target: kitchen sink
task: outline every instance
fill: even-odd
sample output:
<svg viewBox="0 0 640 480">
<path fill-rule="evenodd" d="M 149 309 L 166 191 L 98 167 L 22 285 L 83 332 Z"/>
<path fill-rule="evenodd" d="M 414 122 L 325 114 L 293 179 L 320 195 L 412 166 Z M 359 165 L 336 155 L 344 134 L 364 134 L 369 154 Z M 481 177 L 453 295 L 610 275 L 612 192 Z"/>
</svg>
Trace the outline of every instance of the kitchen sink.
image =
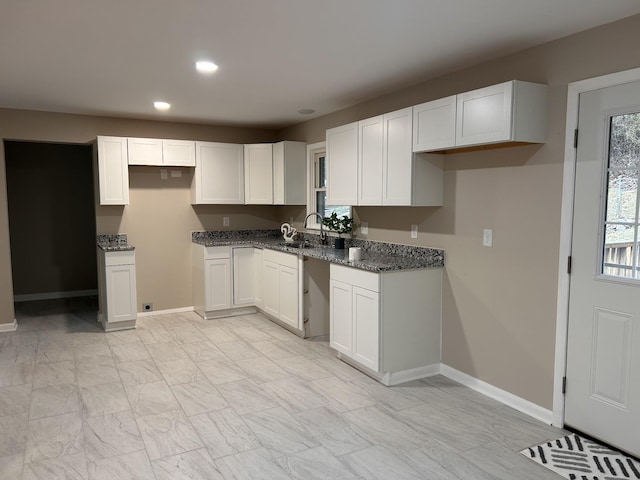
<svg viewBox="0 0 640 480">
<path fill-rule="evenodd" d="M 311 248 L 314 246 L 310 244 L 303 242 L 282 242 L 278 245 L 294 248 Z"/>
</svg>

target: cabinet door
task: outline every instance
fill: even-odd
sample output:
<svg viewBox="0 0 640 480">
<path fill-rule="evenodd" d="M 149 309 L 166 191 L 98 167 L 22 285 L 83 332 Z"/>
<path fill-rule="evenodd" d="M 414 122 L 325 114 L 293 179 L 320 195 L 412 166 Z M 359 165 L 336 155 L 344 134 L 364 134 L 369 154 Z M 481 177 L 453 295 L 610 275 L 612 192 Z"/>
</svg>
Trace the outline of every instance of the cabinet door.
<svg viewBox="0 0 640 480">
<path fill-rule="evenodd" d="M 353 286 L 353 295 L 352 299 L 353 315 L 353 331 L 352 358 L 367 367 L 377 372 L 379 369 L 379 322 L 379 294 L 375 292 L 355 286 Z"/>
<path fill-rule="evenodd" d="M 335 280 L 330 280 L 330 346 L 336 350 L 351 357 L 352 353 L 353 324 L 352 289 L 351 285 Z"/>
<path fill-rule="evenodd" d="M 99 179 L 100 205 L 129 205 L 129 183 L 128 168 L 127 139 L 120 137 L 106 137 L 102 136 L 97 138 L 98 150 L 98 169 Z"/>
<path fill-rule="evenodd" d="M 162 140 L 150 138 L 127 138 L 128 154 L 128 165 L 162 166 L 163 162 Z"/>
<path fill-rule="evenodd" d="M 254 251 L 254 291 L 255 305 L 262 309 L 263 303 L 263 286 L 264 282 L 263 275 L 263 253 L 262 249 L 255 248 Z"/>
<path fill-rule="evenodd" d="M 456 145 L 460 146 L 481 144 L 507 141 L 511 139 L 511 132 L 513 81 L 499 84 L 457 95 Z"/>
<path fill-rule="evenodd" d="M 456 131 L 456 95 L 452 95 L 444 98 L 414 106 L 413 109 L 413 152 L 419 152 L 430 151 L 450 148 L 455 147 L 456 143 L 455 135 Z"/>
<path fill-rule="evenodd" d="M 205 292 L 205 310 L 210 311 L 223 309 L 227 309 L 231 307 L 231 283 L 230 258 L 215 259 L 205 260 L 205 280 L 204 284 Z"/>
<path fill-rule="evenodd" d="M 195 167 L 196 163 L 195 156 L 195 141 L 173 140 L 162 140 L 163 164 L 166 166 L 172 166 Z"/>
<path fill-rule="evenodd" d="M 192 204 L 244 204 L 244 177 L 243 146 L 238 144 L 206 142 L 196 142 L 196 165 L 192 187 Z"/>
<path fill-rule="evenodd" d="M 326 205 L 357 205 L 358 147 L 358 122 L 326 130 L 327 182 Z"/>
<path fill-rule="evenodd" d="M 282 321 L 295 328 L 300 328 L 299 321 L 299 311 L 298 304 L 299 292 L 298 271 L 297 269 L 281 265 L 279 269 L 280 297 L 280 312 L 279 319 Z"/>
<path fill-rule="evenodd" d="M 379 116 L 358 122 L 358 205 L 382 205 L 383 167 L 383 116 Z"/>
<path fill-rule="evenodd" d="M 136 277 L 135 269 L 135 265 L 114 265 L 105 267 L 105 278 L 107 309 L 107 316 L 106 320 L 110 323 L 124 321 L 135 320 L 137 316 Z"/>
<path fill-rule="evenodd" d="M 263 265 L 263 310 L 274 317 L 279 318 L 280 312 L 280 291 L 279 264 L 264 260 Z"/>
<path fill-rule="evenodd" d="M 273 152 L 271 144 L 254 144 L 244 146 L 245 195 L 245 204 L 273 204 Z"/>
<path fill-rule="evenodd" d="M 306 153 L 306 143 L 302 142 L 286 141 L 273 144 L 273 166 L 274 204 L 279 205 L 306 205 L 307 185 L 306 166 L 307 162 Z"/>
<path fill-rule="evenodd" d="M 412 144 L 412 109 L 408 108 L 383 115 L 383 131 L 383 192 L 382 205 L 411 205 L 412 193 L 412 174 L 413 157 Z"/>
<path fill-rule="evenodd" d="M 254 267 L 254 251 L 253 247 L 234 247 L 233 250 L 233 302 L 234 306 L 250 305 L 254 305 L 254 286 L 255 282 Z"/>
</svg>

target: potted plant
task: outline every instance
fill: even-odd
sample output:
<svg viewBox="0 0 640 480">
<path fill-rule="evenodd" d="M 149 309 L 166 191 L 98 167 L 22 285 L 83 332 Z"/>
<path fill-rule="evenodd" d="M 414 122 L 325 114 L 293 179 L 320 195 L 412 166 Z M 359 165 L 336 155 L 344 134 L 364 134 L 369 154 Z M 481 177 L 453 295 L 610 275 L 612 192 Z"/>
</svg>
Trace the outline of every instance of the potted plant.
<svg viewBox="0 0 640 480">
<path fill-rule="evenodd" d="M 334 212 L 328 217 L 324 217 L 322 222 L 324 226 L 338 234 L 338 238 L 336 238 L 334 246 L 337 249 L 344 249 L 345 243 L 345 239 L 340 236 L 343 234 L 351 233 L 353 230 L 353 219 L 346 215 L 340 217 Z"/>
</svg>

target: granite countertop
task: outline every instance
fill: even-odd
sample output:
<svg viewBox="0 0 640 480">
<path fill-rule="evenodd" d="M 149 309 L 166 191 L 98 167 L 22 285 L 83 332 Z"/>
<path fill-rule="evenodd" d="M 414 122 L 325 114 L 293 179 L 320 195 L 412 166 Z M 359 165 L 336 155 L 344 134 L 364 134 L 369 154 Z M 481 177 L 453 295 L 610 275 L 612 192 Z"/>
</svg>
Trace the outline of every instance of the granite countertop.
<svg viewBox="0 0 640 480">
<path fill-rule="evenodd" d="M 192 242 L 206 247 L 221 246 L 247 245 L 301 255 L 305 257 L 313 258 L 365 270 L 377 272 L 412 269 L 433 268 L 440 268 L 444 266 L 444 250 L 354 239 L 348 239 L 346 249 L 336 249 L 330 246 L 321 246 L 318 242 L 318 235 L 302 235 L 304 240 L 295 242 L 305 244 L 304 249 L 286 244 L 279 231 L 267 230 L 256 231 L 246 230 L 237 231 L 192 232 Z M 362 260 L 354 261 L 349 261 L 349 245 L 362 248 Z"/>
<path fill-rule="evenodd" d="M 102 250 L 108 252 L 125 251 L 129 251 L 136 250 L 134 246 L 128 243 L 126 234 L 104 234 L 102 235 L 97 235 L 97 246 Z"/>
</svg>

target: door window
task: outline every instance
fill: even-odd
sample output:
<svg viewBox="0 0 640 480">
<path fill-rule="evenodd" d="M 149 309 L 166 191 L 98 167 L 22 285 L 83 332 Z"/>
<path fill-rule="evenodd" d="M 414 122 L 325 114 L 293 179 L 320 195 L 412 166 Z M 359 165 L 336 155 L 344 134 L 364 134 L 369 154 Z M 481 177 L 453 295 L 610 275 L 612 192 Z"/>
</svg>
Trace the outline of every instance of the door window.
<svg viewBox="0 0 640 480">
<path fill-rule="evenodd" d="M 634 279 L 640 279 L 640 270 L 638 254 L 639 236 L 639 217 L 638 184 L 640 164 L 640 112 L 611 115 L 609 119 L 608 156 L 607 168 L 606 203 L 602 243 L 602 256 L 601 271 L 603 275 Z"/>
</svg>

